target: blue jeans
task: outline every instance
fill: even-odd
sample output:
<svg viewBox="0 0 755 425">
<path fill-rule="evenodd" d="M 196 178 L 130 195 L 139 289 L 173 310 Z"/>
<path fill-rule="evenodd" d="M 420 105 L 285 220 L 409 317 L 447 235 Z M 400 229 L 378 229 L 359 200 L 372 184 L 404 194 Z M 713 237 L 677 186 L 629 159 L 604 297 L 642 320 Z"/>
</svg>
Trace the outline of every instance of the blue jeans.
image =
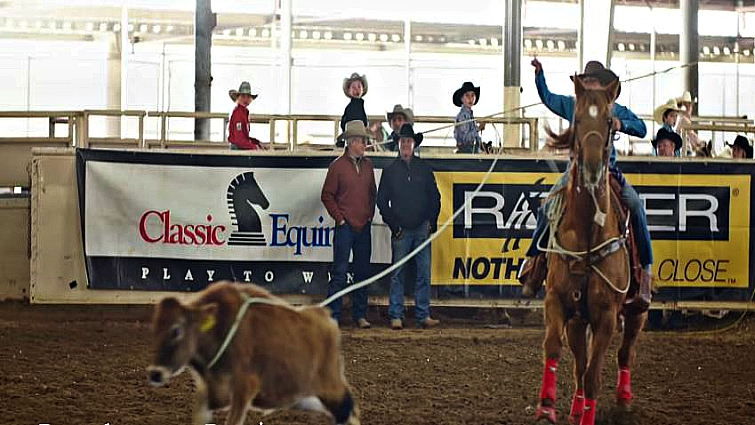
<svg viewBox="0 0 755 425">
<path fill-rule="evenodd" d="M 623 201 L 630 210 L 630 219 L 634 232 L 634 241 L 638 248 L 641 266 L 646 267 L 653 263 L 653 257 L 651 241 L 647 223 L 647 219 L 643 203 L 634 189 L 628 181 L 625 181 L 621 191 L 621 196 Z M 533 236 L 532 242 L 526 254 L 529 258 L 536 256 L 540 253 L 537 244 L 542 234 L 543 236 L 543 245 L 547 246 L 548 239 L 550 236 L 546 214 L 549 203 L 547 202 L 538 209 L 537 224 Z M 551 189 L 551 193 L 567 185 L 569 172 L 568 170 Z"/>
<path fill-rule="evenodd" d="M 430 316 L 430 289 L 431 245 L 427 244 L 414 258 L 416 267 L 415 302 L 416 307 L 415 315 L 417 323 L 421 323 Z M 394 264 L 403 258 L 410 252 L 425 241 L 429 237 L 428 223 L 424 222 L 414 230 L 404 230 L 401 238 L 391 238 L 392 246 L 392 260 Z M 404 281 L 406 268 L 406 263 L 391 273 L 389 319 L 403 319 L 404 313 Z"/>
<path fill-rule="evenodd" d="M 328 286 L 328 297 L 343 289 L 346 285 L 349 260 L 350 254 L 353 250 L 354 272 L 354 282 L 358 283 L 368 278 L 370 274 L 371 240 L 371 226 L 368 222 L 359 232 L 355 232 L 348 224 L 336 226 L 333 245 L 333 266 L 331 280 Z M 366 317 L 368 298 L 367 286 L 351 293 L 352 301 L 352 315 L 354 322 Z M 328 305 L 332 312 L 332 317 L 340 322 L 342 311 L 342 298 L 338 298 Z"/>
</svg>

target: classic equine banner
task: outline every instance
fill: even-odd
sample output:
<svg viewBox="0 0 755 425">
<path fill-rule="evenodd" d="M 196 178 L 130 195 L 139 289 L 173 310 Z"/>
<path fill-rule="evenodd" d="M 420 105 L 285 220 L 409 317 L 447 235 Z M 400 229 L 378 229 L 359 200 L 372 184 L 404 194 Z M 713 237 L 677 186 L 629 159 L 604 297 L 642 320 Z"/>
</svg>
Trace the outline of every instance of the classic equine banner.
<svg viewBox="0 0 755 425">
<path fill-rule="evenodd" d="M 137 152 L 81 149 L 76 152 L 84 247 L 90 289 L 170 290 L 195 291 L 218 279 L 233 279 L 261 283 L 277 293 L 325 294 L 332 257 L 333 222 L 319 199 L 328 166 L 335 156 L 257 156 L 218 154 L 203 155 L 149 151 Z M 752 177 L 755 165 L 729 162 L 620 161 L 620 166 L 645 203 L 654 249 L 654 271 L 663 298 L 675 299 L 694 297 L 745 299 L 751 287 Z M 491 159 L 431 159 L 441 195 L 440 225 L 451 217 L 455 210 L 462 208 L 454 223 L 432 243 L 432 284 L 447 289 L 447 294 L 516 297 L 520 287 L 515 278 L 535 228 L 535 208 L 561 174 L 565 161 L 503 159 L 477 194 L 473 194 L 491 163 Z M 391 262 L 390 233 L 376 210 L 372 228 L 372 261 L 375 274 Z M 396 158 L 386 155 L 373 157 L 376 183 L 380 180 L 381 170 Z M 372 293 L 387 293 L 387 278 L 370 288 Z M 461 292 L 453 289 L 460 284 L 469 288 Z"/>
</svg>

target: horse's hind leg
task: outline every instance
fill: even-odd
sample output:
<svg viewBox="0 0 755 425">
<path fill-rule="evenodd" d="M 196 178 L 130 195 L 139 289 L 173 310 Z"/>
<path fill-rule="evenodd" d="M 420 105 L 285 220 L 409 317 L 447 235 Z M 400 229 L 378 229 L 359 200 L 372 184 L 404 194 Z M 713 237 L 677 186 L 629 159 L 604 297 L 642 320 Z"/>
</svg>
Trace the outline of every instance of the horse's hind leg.
<svg viewBox="0 0 755 425">
<path fill-rule="evenodd" d="M 558 296 L 551 291 L 548 291 L 544 300 L 545 311 L 546 333 L 543 345 L 545 356 L 545 363 L 540 398 L 540 402 L 536 414 L 536 420 L 540 420 L 544 419 L 552 423 L 556 423 L 556 413 L 555 409 L 556 399 L 556 384 L 557 380 L 556 375 L 562 347 L 562 340 L 564 325 L 564 316 Z"/>
<path fill-rule="evenodd" d="M 596 400 L 600 390 L 601 382 L 601 373 L 607 350 L 610 344 L 616 323 L 616 311 L 612 308 L 596 309 L 592 313 L 591 327 L 593 331 L 593 335 L 589 362 L 584 376 L 585 392 L 585 403 L 584 412 L 579 425 L 594 425 L 596 410 Z"/>
<path fill-rule="evenodd" d="M 584 408 L 584 376 L 587 363 L 587 346 L 586 323 L 584 320 L 572 319 L 567 324 L 566 328 L 568 344 L 575 358 L 574 367 L 574 379 L 576 386 L 569 417 L 570 424 L 575 425 L 579 424 Z"/>
<path fill-rule="evenodd" d="M 618 373 L 616 399 L 617 405 L 625 407 L 631 403 L 633 396 L 631 388 L 630 366 L 633 362 L 635 353 L 634 347 L 647 318 L 647 312 L 642 313 L 628 313 L 625 317 L 625 323 L 622 343 L 618 352 Z"/>
</svg>

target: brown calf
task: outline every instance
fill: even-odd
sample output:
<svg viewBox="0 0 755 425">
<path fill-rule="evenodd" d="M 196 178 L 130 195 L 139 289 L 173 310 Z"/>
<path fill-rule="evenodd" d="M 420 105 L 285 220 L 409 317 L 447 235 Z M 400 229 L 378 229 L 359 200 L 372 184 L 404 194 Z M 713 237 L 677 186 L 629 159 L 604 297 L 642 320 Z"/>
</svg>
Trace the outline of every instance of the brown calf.
<svg viewBox="0 0 755 425">
<path fill-rule="evenodd" d="M 193 373 L 197 389 L 193 425 L 211 423 L 212 411 L 231 407 L 226 425 L 242 425 L 249 408 L 265 411 L 290 408 L 322 411 L 331 414 L 337 424 L 359 425 L 358 411 L 343 373 L 343 361 L 340 349 L 340 331 L 326 308 L 310 306 L 295 308 L 257 285 L 218 282 L 198 294 L 192 302 L 184 304 L 172 297 L 164 298 L 155 309 L 153 326 L 157 347 L 155 362 L 148 369 L 149 383 L 160 387 L 188 367 Z M 233 338 L 215 364 L 210 364 L 228 335 L 245 300 L 251 298 L 266 301 L 251 303 L 239 322 Z"/>
</svg>

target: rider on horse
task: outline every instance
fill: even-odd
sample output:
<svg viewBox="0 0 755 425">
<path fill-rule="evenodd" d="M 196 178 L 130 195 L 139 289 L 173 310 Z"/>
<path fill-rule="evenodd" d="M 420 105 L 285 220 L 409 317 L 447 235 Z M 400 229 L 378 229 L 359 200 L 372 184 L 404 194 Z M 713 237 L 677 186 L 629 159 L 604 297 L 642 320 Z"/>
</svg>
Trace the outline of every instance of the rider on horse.
<svg viewBox="0 0 755 425">
<path fill-rule="evenodd" d="M 637 301 L 642 309 L 648 309 L 651 299 L 651 268 L 653 260 L 651 243 L 644 206 L 637 193 L 625 178 L 616 165 L 616 151 L 612 144 L 610 160 L 610 169 L 612 176 L 620 183 L 622 200 L 629 208 L 635 243 L 639 252 L 640 263 L 643 269 Z M 544 254 L 538 248 L 538 242 L 543 234 L 548 231 L 546 215 L 547 202 L 538 211 L 537 224 L 530 247 L 527 252 L 527 257 L 520 270 L 518 278 L 523 286 L 522 294 L 526 297 L 532 297 L 539 291 L 547 274 L 547 262 Z M 558 116 L 573 122 L 576 98 L 552 93 L 548 90 L 540 61 L 535 58 L 531 63 L 535 68 L 535 83 L 541 100 L 546 107 Z M 626 107 L 613 102 L 612 110 L 613 116 L 612 130 L 639 137 L 646 136 L 646 127 L 643 121 Z M 619 79 L 617 75 L 597 61 L 589 61 L 585 67 L 584 73 L 579 75 L 586 89 L 600 89 Z M 557 183 L 550 189 L 552 193 L 568 183 L 569 168 L 567 165 L 566 171 Z M 548 241 L 548 235 L 545 235 L 544 241 Z M 616 96 L 620 94 L 620 86 Z"/>
</svg>

